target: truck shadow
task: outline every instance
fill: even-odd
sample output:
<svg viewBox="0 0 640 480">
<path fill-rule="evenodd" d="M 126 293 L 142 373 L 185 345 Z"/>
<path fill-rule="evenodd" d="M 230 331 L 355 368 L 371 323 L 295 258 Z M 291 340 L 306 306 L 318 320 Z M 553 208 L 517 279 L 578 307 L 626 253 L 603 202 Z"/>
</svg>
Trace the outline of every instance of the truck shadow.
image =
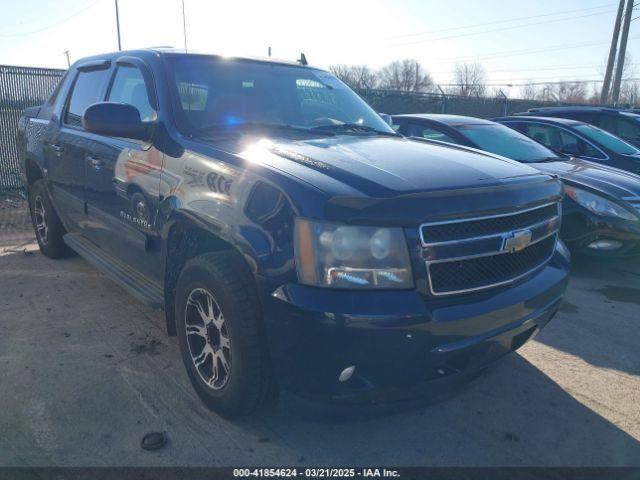
<svg viewBox="0 0 640 480">
<path fill-rule="evenodd" d="M 352 422 L 343 416 L 342 420 L 326 422 L 321 416 L 312 419 L 299 417 L 286 398 L 277 410 L 264 420 L 275 434 L 271 441 L 293 445 L 303 463 L 323 463 L 354 465 L 390 464 L 402 465 L 634 465 L 640 457 L 640 442 L 578 401 L 532 364 L 518 355 L 512 355 L 501 362 L 483 378 L 471 384 L 465 391 L 443 403 L 414 410 L 365 419 L 357 411 Z M 250 422 L 246 428 L 253 428 Z"/>
<path fill-rule="evenodd" d="M 558 315 L 536 339 L 542 343 L 580 358 L 590 364 L 634 375 L 640 375 L 640 350 L 637 346 L 640 340 L 640 263 L 637 259 L 621 262 L 611 262 L 584 260 L 573 265 L 572 278 L 563 304 Z"/>
</svg>

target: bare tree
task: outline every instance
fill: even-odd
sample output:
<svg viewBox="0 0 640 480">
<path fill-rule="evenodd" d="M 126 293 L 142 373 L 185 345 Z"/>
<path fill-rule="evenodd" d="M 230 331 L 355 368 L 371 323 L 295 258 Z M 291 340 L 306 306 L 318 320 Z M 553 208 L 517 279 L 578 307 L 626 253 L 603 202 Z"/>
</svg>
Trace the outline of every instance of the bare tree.
<svg viewBox="0 0 640 480">
<path fill-rule="evenodd" d="M 558 84 L 556 90 L 559 101 L 567 103 L 586 103 L 587 93 L 586 83 L 577 81 L 575 82 L 562 82 Z"/>
<path fill-rule="evenodd" d="M 620 104 L 627 105 L 633 108 L 637 108 L 640 104 L 640 81 L 636 80 L 627 80 L 622 83 L 620 95 Z"/>
<path fill-rule="evenodd" d="M 557 94 L 555 92 L 555 84 L 547 84 L 541 86 L 540 92 L 537 99 L 548 102 L 553 101 L 557 102 L 558 100 Z"/>
<path fill-rule="evenodd" d="M 587 95 L 586 102 L 587 104 L 598 105 L 601 103 L 601 84 L 598 82 L 593 82 L 591 85 L 591 93 Z"/>
<path fill-rule="evenodd" d="M 378 73 L 380 87 L 384 89 L 408 92 L 423 92 L 431 90 L 434 84 L 430 74 L 422 67 L 420 63 L 412 59 L 403 59 L 405 60 L 395 61 L 382 68 Z"/>
<path fill-rule="evenodd" d="M 378 77 L 376 73 L 368 67 L 364 65 L 354 65 L 352 69 L 354 80 L 354 88 L 361 89 L 373 89 L 377 87 L 378 81 Z"/>
<path fill-rule="evenodd" d="M 335 75 L 340 80 L 350 86 L 353 79 L 351 70 L 351 66 L 343 64 L 338 65 L 329 65 L 329 71 Z"/>
<path fill-rule="evenodd" d="M 548 83 L 543 86 L 539 99 L 546 101 L 552 101 L 564 103 L 573 103 L 582 104 L 587 103 L 587 84 L 580 81 L 564 81 L 566 82 Z"/>
<path fill-rule="evenodd" d="M 633 64 L 633 60 L 630 54 L 626 52 L 622 73 L 619 102 L 621 105 L 632 104 L 638 96 L 638 90 L 637 81 L 631 79 L 637 75 L 637 67 Z M 603 77 L 606 66 L 606 58 L 599 70 L 599 72 Z"/>
<path fill-rule="evenodd" d="M 333 65 L 328 68 L 333 74 L 353 89 L 364 90 L 376 88 L 378 81 L 377 74 L 365 65 Z"/>
<path fill-rule="evenodd" d="M 640 82 L 633 80 L 637 72 L 637 68 L 633 64 L 631 55 L 628 52 L 625 56 L 620 93 L 619 103 L 622 105 L 629 105 L 633 107 L 638 104 L 638 96 L 640 92 Z"/>
<path fill-rule="evenodd" d="M 486 74 L 482 64 L 477 63 L 472 63 L 456 64 L 454 68 L 454 73 L 452 93 L 463 97 L 478 96 L 483 96 L 487 90 L 486 81 Z"/>
<path fill-rule="evenodd" d="M 537 85 L 531 82 L 529 82 L 520 88 L 520 98 L 528 100 L 535 100 L 539 98 L 540 93 Z"/>
</svg>

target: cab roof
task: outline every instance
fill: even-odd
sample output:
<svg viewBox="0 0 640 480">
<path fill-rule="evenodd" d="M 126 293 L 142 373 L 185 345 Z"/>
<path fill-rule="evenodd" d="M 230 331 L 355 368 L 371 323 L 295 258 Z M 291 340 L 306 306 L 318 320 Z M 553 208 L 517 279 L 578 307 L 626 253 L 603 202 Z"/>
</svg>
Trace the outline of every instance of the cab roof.
<svg viewBox="0 0 640 480">
<path fill-rule="evenodd" d="M 142 57 L 152 55 L 208 57 L 233 61 L 250 62 L 291 66 L 302 68 L 316 68 L 309 65 L 303 65 L 296 61 L 292 61 L 267 57 L 251 57 L 231 56 L 206 52 L 193 51 L 166 46 L 159 46 L 140 49 L 111 52 L 82 58 L 74 62 L 74 66 L 89 62 L 104 60 L 108 60 L 112 61 L 124 56 L 138 56 Z"/>
</svg>

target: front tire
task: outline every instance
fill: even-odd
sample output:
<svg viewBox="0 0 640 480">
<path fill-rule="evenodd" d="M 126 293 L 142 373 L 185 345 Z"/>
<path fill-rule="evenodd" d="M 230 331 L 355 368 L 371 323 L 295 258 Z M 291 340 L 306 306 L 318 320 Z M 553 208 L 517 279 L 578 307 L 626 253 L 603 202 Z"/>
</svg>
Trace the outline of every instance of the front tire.
<svg viewBox="0 0 640 480">
<path fill-rule="evenodd" d="M 66 232 L 59 217 L 52 204 L 49 198 L 44 181 L 41 179 L 34 182 L 29 188 L 29 204 L 31 217 L 38 244 L 41 252 L 46 256 L 53 259 L 64 257 L 69 254 L 69 250 L 62 238 Z"/>
<path fill-rule="evenodd" d="M 260 306 L 249 269 L 238 254 L 227 251 L 200 255 L 188 261 L 179 276 L 176 292 L 175 313 L 179 343 L 184 364 L 194 389 L 207 407 L 226 417 L 231 418 L 250 414 L 263 405 L 268 398 L 272 385 L 266 345 L 262 328 Z"/>
</svg>

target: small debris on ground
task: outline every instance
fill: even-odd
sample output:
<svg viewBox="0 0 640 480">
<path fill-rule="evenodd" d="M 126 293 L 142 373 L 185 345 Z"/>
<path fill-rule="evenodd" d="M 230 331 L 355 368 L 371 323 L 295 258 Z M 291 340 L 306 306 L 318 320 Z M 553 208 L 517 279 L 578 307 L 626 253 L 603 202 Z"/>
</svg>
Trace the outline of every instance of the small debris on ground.
<svg viewBox="0 0 640 480">
<path fill-rule="evenodd" d="M 155 450 L 159 449 L 164 446 L 167 442 L 167 437 L 166 432 L 151 432 L 144 435 L 141 441 L 141 448 L 145 450 Z"/>
</svg>

